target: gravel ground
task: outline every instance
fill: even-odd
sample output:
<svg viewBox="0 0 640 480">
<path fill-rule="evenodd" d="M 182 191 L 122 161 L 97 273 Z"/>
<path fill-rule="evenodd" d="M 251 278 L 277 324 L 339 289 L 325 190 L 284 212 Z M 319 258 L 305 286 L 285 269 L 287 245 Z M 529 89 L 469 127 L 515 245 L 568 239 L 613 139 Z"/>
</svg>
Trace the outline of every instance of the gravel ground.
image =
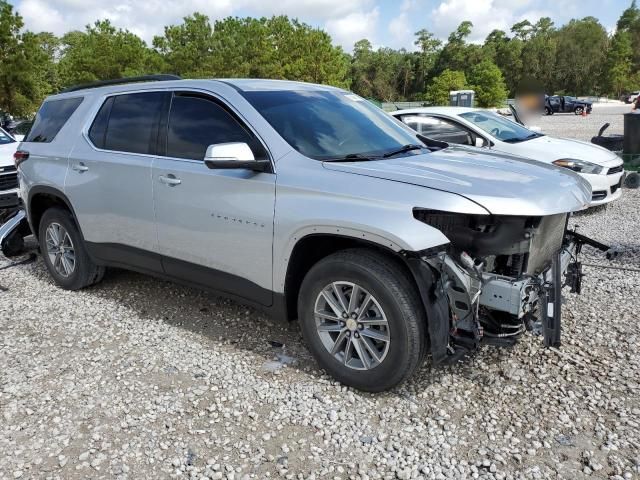
<svg viewBox="0 0 640 480">
<path fill-rule="evenodd" d="M 588 267 L 581 297 L 567 293 L 564 309 L 564 344 L 559 350 L 542 348 L 540 338 L 527 334 L 511 349 L 484 348 L 459 365 L 438 369 L 425 365 L 413 380 L 392 392 L 372 396 L 341 386 L 319 371 L 304 347 L 297 324 L 283 325 L 236 303 L 130 272 L 110 270 L 102 284 L 80 292 L 66 292 L 53 286 L 40 260 L 0 271 L 0 323 L 0 478 L 98 479 L 219 478 L 360 479 L 392 478 L 599 479 L 640 479 L 640 334 L 635 329 L 640 301 L 640 272 Z M 619 246 L 624 256 L 611 262 L 585 247 L 585 263 L 640 269 L 640 191 L 625 190 L 623 198 L 610 207 L 574 217 L 582 232 Z"/>
<path fill-rule="evenodd" d="M 543 132 L 549 135 L 560 137 L 574 138 L 590 142 L 592 137 L 597 135 L 600 128 L 606 123 L 610 123 L 610 127 L 606 130 L 606 134 L 623 134 L 624 119 L 623 114 L 631 111 L 632 105 L 619 105 L 595 104 L 592 113 L 586 117 L 578 116 L 572 113 L 568 114 L 555 114 L 551 116 L 543 116 L 536 118 L 529 119 L 528 122 L 532 125 L 541 127 Z"/>
</svg>

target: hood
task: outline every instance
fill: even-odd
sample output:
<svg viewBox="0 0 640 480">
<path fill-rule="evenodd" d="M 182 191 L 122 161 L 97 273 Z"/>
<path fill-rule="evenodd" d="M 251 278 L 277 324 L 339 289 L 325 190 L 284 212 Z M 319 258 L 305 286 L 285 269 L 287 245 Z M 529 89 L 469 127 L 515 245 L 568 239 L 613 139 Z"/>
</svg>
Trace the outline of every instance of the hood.
<svg viewBox="0 0 640 480">
<path fill-rule="evenodd" d="M 591 198 L 591 187 L 585 180 L 570 170 L 543 164 L 536 161 L 465 147 L 451 147 L 435 152 L 392 159 L 354 162 L 325 162 L 324 167 L 332 170 L 401 182 L 458 194 L 482 206 L 492 214 L 505 215 L 543 216 L 580 210 L 587 207 Z M 437 209 L 437 205 L 415 205 L 421 207 Z"/>
<path fill-rule="evenodd" d="M 4 144 L 0 144 L 0 168 L 12 165 L 14 165 L 13 155 L 17 149 L 19 142 L 13 142 L 15 143 Z"/>
<path fill-rule="evenodd" d="M 517 144 L 513 144 L 520 147 L 518 154 L 533 159 L 550 163 L 558 159 L 569 158 L 588 161 L 600 165 L 608 167 L 619 165 L 622 161 L 616 154 L 602 147 L 586 142 L 578 140 L 542 136 Z"/>
</svg>

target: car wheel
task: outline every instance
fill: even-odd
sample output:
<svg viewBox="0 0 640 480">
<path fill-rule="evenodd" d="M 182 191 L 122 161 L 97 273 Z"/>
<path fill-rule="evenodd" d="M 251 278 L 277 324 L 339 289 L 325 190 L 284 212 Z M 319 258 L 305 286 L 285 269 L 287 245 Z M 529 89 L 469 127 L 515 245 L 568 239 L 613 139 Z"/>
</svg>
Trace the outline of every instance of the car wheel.
<svg viewBox="0 0 640 480">
<path fill-rule="evenodd" d="M 409 277 L 395 261 L 377 252 L 365 249 L 354 249 L 339 252 L 329 256 L 313 266 L 304 279 L 299 296 L 298 311 L 302 332 L 309 349 L 321 366 L 336 379 L 345 384 L 361 390 L 376 392 L 389 389 L 403 382 L 412 375 L 423 359 L 426 348 L 426 322 L 424 310 L 415 287 Z"/>
<path fill-rule="evenodd" d="M 104 267 L 96 265 L 89 256 L 85 247 L 83 239 L 70 213 L 66 210 L 59 208 L 50 208 L 43 214 L 39 227 L 39 239 L 40 249 L 46 266 L 55 283 L 64 289 L 77 290 L 99 282 L 104 274 Z"/>
<path fill-rule="evenodd" d="M 575 115 L 582 115 L 584 110 L 583 107 L 576 107 L 574 111 Z"/>
<path fill-rule="evenodd" d="M 552 115 L 553 112 L 552 111 L 549 107 L 545 107 L 544 109 L 545 115 L 550 116 L 548 115 Z"/>
</svg>

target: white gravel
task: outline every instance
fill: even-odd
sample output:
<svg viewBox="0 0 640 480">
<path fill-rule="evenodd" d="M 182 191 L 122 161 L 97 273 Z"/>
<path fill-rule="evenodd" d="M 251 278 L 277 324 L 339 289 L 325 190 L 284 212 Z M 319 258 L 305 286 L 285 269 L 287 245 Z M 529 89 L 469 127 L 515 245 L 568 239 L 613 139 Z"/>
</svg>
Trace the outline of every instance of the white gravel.
<svg viewBox="0 0 640 480">
<path fill-rule="evenodd" d="M 166 478 L 233 479 L 280 477 L 291 479 L 438 479 L 453 478 L 538 479 L 640 479 L 640 339 L 638 317 L 640 302 L 640 272 L 588 267 L 582 296 L 566 294 L 563 345 L 559 350 L 543 349 L 540 338 L 528 334 L 512 349 L 487 348 L 455 367 L 432 369 L 427 364 L 411 382 L 394 391 L 377 395 L 363 394 L 335 383 L 318 369 L 304 347 L 298 327 L 278 324 L 249 308 L 190 289 L 124 271 L 110 270 L 102 284 L 81 292 L 66 292 L 53 286 L 40 262 L 0 270 L 0 315 L 0 478 L 89 479 L 93 478 L 150 479 Z M 603 210 L 574 217 L 582 232 L 620 246 L 624 257 L 610 262 L 586 247 L 584 262 L 640 269 L 640 191 L 625 190 L 622 200 Z"/>
<path fill-rule="evenodd" d="M 558 137 L 562 137 L 573 138 L 590 142 L 592 137 L 597 135 L 600 128 L 606 123 L 611 123 L 605 134 L 620 134 L 624 133 L 624 114 L 630 112 L 632 107 L 631 105 L 622 105 L 594 104 L 593 113 L 585 117 L 576 115 L 572 113 L 566 114 L 555 114 L 551 116 L 547 116 L 535 117 L 528 120 L 529 124 L 541 127 L 543 133 Z"/>
</svg>

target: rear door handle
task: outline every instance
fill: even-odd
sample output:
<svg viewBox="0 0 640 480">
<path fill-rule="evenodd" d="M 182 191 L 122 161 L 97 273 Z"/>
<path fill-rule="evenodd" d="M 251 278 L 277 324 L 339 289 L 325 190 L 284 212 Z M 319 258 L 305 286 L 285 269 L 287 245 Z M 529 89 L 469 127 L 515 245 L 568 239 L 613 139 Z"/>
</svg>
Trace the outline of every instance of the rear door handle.
<svg viewBox="0 0 640 480">
<path fill-rule="evenodd" d="M 90 169 L 82 162 L 72 165 L 72 169 L 77 172 L 82 173 L 87 171 Z"/>
<path fill-rule="evenodd" d="M 172 174 L 168 174 L 167 176 L 163 175 L 159 176 L 159 180 L 160 182 L 169 186 L 176 186 L 181 184 L 181 180 L 177 178 Z"/>
</svg>

